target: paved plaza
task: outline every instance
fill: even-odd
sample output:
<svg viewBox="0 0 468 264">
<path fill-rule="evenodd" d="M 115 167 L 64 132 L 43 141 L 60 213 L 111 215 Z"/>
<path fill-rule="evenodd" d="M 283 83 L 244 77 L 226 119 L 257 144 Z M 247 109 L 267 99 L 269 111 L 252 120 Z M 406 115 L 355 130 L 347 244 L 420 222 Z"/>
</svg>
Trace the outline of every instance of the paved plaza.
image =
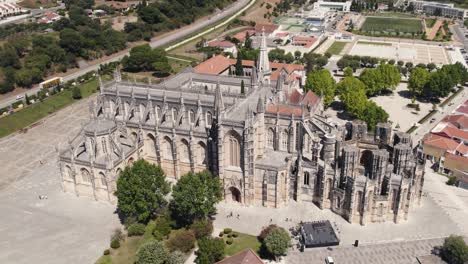
<svg viewBox="0 0 468 264">
<path fill-rule="evenodd" d="M 356 248 L 351 246 L 334 248 L 331 251 L 325 248 L 313 249 L 306 249 L 305 252 L 294 251 L 289 253 L 284 262 L 290 264 L 300 264 L 304 263 L 311 264 L 321 264 L 325 263 L 324 259 L 328 256 L 332 257 L 336 263 L 357 264 L 367 263 L 378 264 L 413 264 L 418 263 L 416 257 L 430 254 L 432 250 L 435 246 L 439 246 L 443 243 L 443 239 L 425 239 L 416 241 L 400 242 L 380 243 L 369 245 L 360 246 Z"/>
<path fill-rule="evenodd" d="M 61 190 L 58 168 L 56 164 L 57 158 L 54 146 L 58 143 L 67 142 L 67 137 L 76 134 L 80 126 L 88 117 L 86 99 L 76 104 L 63 110 L 48 118 L 44 122 L 23 134 L 17 134 L 0 140 L 0 198 L 0 232 L 3 236 L 0 240 L 0 263 L 39 263 L 58 264 L 69 263 L 74 264 L 93 263 L 101 255 L 103 250 L 108 247 L 109 237 L 113 228 L 119 226 L 119 221 L 114 213 L 115 207 L 107 203 L 93 201 L 88 198 L 79 198 L 70 194 L 65 194 Z M 40 200 L 38 195 L 47 195 L 48 199 Z"/>
<path fill-rule="evenodd" d="M 421 63 L 425 63 L 446 64 L 450 63 L 450 59 L 445 50 L 444 47 L 439 46 L 415 43 L 402 43 L 390 41 L 383 41 L 380 39 L 376 41 L 376 44 L 367 44 L 374 41 L 361 39 L 360 41 L 355 42 L 349 53 L 351 55 L 367 56 L 397 60 L 401 60 L 406 62 Z M 386 45 L 381 45 L 382 41 L 386 43 Z"/>
</svg>

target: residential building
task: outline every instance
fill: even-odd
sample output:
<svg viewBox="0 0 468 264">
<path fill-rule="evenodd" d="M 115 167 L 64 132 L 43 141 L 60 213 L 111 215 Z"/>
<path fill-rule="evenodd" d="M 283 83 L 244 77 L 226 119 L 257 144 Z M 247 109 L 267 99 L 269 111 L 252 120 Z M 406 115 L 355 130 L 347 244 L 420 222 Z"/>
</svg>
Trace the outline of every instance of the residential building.
<svg viewBox="0 0 468 264">
<path fill-rule="evenodd" d="M 318 0 L 318 1 L 313 3 L 313 10 L 320 9 L 327 11 L 334 11 L 349 12 L 351 8 L 351 5 L 352 1 L 340 2 L 335 2 Z"/>
<path fill-rule="evenodd" d="M 224 259 L 220 261 L 215 263 L 216 264 L 264 264 L 264 263 L 260 258 L 251 248 L 248 248 L 234 255 L 227 257 Z"/>
<path fill-rule="evenodd" d="M 237 48 L 235 44 L 229 41 L 223 40 L 214 40 L 212 41 L 211 41 L 206 44 L 208 47 L 212 47 L 221 49 L 222 51 L 226 53 L 230 53 L 235 57 L 237 56 L 237 52 L 238 52 Z"/>
<path fill-rule="evenodd" d="M 416 12 L 424 13 L 428 15 L 437 15 L 446 17 L 465 18 L 466 14 L 466 10 L 455 7 L 453 3 L 444 3 L 432 2 L 416 0 L 410 0 L 407 4 L 413 6 Z"/>
</svg>

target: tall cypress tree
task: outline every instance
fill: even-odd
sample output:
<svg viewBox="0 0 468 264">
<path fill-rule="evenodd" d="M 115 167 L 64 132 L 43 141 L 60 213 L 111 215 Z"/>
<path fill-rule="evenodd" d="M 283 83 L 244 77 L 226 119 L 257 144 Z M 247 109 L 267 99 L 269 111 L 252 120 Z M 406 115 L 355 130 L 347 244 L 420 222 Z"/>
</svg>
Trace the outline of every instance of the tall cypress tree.
<svg viewBox="0 0 468 264">
<path fill-rule="evenodd" d="M 241 53 L 239 52 L 237 56 L 237 60 L 235 66 L 235 72 L 237 76 L 243 76 L 243 72 L 242 57 Z"/>
</svg>

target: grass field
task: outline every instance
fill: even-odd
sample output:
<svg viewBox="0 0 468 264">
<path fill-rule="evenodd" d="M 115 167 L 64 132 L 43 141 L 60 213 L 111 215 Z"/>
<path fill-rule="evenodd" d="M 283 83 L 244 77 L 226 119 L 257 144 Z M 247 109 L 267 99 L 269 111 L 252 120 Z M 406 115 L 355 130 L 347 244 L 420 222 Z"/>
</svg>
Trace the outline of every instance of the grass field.
<svg viewBox="0 0 468 264">
<path fill-rule="evenodd" d="M 418 19 L 391 18 L 377 17 L 367 17 L 365 21 L 360 30 L 368 32 L 376 31 L 383 32 L 391 32 L 412 33 L 416 33 L 422 31 L 421 21 Z"/>
<path fill-rule="evenodd" d="M 370 12 L 365 14 L 368 16 L 384 17 L 401 18 L 415 18 L 415 15 L 408 13 L 390 12 Z"/>
<path fill-rule="evenodd" d="M 431 28 L 432 28 L 437 20 L 435 19 L 429 18 L 425 18 L 426 27 Z"/>
<path fill-rule="evenodd" d="M 71 104 L 76 101 L 72 97 L 72 93 L 71 89 L 56 95 L 52 96 L 41 102 L 32 105 L 16 113 L 12 114 L 0 119 L 0 138 L 8 135 L 33 124 L 39 120 Z M 82 97 L 85 98 L 96 92 L 98 84 L 97 80 L 92 80 L 80 86 Z"/>
<path fill-rule="evenodd" d="M 347 43 L 348 42 L 342 42 L 336 41 L 328 48 L 327 52 L 328 52 L 333 55 L 339 55 L 340 53 L 344 48 Z"/>
<path fill-rule="evenodd" d="M 233 244 L 229 245 L 226 245 L 225 249 L 225 253 L 227 256 L 231 256 L 248 248 L 250 248 L 254 251 L 258 253 L 261 245 L 260 242 L 256 236 L 249 235 L 247 234 L 239 233 L 239 236 L 235 238 Z"/>
</svg>

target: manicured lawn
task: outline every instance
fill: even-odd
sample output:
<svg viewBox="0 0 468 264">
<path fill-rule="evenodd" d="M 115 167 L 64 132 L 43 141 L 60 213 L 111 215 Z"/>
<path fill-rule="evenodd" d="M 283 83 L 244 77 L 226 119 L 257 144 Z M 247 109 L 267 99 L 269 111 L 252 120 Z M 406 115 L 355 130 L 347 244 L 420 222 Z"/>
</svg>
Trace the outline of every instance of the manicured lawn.
<svg viewBox="0 0 468 264">
<path fill-rule="evenodd" d="M 0 119 L 0 137 L 4 137 L 21 129 L 31 125 L 41 119 L 52 113 L 57 111 L 75 102 L 77 100 L 72 99 L 71 90 L 67 90 L 59 94 L 52 96 L 41 102 L 32 105 L 18 112 Z M 83 98 L 85 98 L 96 92 L 98 84 L 97 80 L 93 80 L 81 85 L 80 87 Z"/>
<path fill-rule="evenodd" d="M 415 16 L 411 14 L 407 13 L 389 12 L 378 12 L 376 13 L 369 13 L 366 15 L 371 16 L 385 17 L 398 18 L 415 18 Z"/>
<path fill-rule="evenodd" d="M 347 43 L 348 42 L 342 42 L 336 41 L 328 48 L 327 52 L 328 52 L 334 55 L 339 55 L 340 53 L 344 48 Z"/>
<path fill-rule="evenodd" d="M 358 41 L 358 44 L 374 45 L 383 46 L 392 46 L 392 44 L 390 43 L 383 42 L 379 42 L 363 41 Z"/>
<path fill-rule="evenodd" d="M 226 245 L 225 249 L 225 253 L 228 257 L 229 256 L 233 255 L 247 248 L 251 248 L 253 250 L 258 253 L 259 250 L 261 245 L 260 241 L 258 240 L 256 236 L 249 235 L 247 234 L 239 233 L 239 235 L 237 238 L 233 238 L 234 242 L 230 245 Z M 227 236 L 225 234 L 225 240 Z"/>
<path fill-rule="evenodd" d="M 414 32 L 415 33 L 422 31 L 421 21 L 418 19 L 391 18 L 382 17 L 367 17 L 360 31 L 365 31 L 370 32 L 374 31 L 383 32 L 393 32 L 410 33 Z"/>
<path fill-rule="evenodd" d="M 434 25 L 436 21 L 436 19 L 429 18 L 425 18 L 425 22 L 427 27 L 430 28 L 432 28 Z"/>
</svg>

